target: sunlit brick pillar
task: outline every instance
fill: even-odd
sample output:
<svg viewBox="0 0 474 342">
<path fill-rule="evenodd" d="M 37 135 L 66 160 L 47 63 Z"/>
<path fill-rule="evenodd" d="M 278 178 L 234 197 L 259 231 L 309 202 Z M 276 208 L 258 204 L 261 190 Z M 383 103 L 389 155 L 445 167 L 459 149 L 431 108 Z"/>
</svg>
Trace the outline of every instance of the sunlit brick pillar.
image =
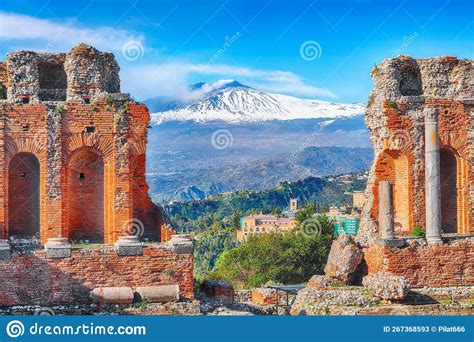
<svg viewBox="0 0 474 342">
<path fill-rule="evenodd" d="M 437 119 L 439 110 L 436 108 L 428 108 L 424 110 L 425 124 L 425 188 L 426 220 L 426 239 L 429 244 L 438 244 L 442 243 L 441 236 L 441 208 L 440 185 L 440 165 L 438 127 L 438 123 Z"/>
<path fill-rule="evenodd" d="M 49 105 L 46 113 L 45 128 L 47 133 L 44 138 L 47 151 L 45 167 L 41 167 L 41 178 L 46 180 L 46 194 L 45 205 L 41 207 L 45 212 L 46 218 L 46 224 L 42 224 L 40 235 L 42 243 L 46 243 L 47 239 L 56 238 L 69 235 L 63 230 L 62 217 L 62 203 L 61 170 L 63 169 L 62 160 L 61 131 L 61 125 L 62 115 L 60 111 L 56 110 L 56 106 Z"/>
<path fill-rule="evenodd" d="M 132 198 L 131 193 L 130 150 L 129 152 L 128 135 L 129 126 L 128 109 L 121 103 L 117 101 L 117 112 L 114 117 L 115 130 L 114 143 L 114 187 L 115 191 L 114 196 L 114 217 L 112 229 L 111 241 L 105 241 L 108 243 L 116 242 L 120 236 L 124 236 L 133 234 L 133 223 L 132 218 L 133 212 L 131 202 Z"/>
</svg>

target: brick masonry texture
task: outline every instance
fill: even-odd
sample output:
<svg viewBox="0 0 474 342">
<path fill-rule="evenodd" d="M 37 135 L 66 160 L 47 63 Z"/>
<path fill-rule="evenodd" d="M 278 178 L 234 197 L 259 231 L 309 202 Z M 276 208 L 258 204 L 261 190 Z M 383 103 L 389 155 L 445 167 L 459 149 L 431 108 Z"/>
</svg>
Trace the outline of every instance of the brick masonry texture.
<svg viewBox="0 0 474 342">
<path fill-rule="evenodd" d="M 166 241 L 173 233 L 172 226 L 161 208 L 151 202 L 145 177 L 147 133 L 150 116 L 146 106 L 131 100 L 128 94 L 120 93 L 119 67 L 112 54 L 99 51 L 89 45 L 79 44 L 68 53 L 37 53 L 30 51 L 20 51 L 7 54 L 7 63 L 0 63 L 0 148 L 0 238 L 27 237 L 38 234 L 43 244 L 47 239 L 62 236 L 74 241 L 85 241 L 110 244 L 115 242 L 119 236 L 130 234 L 139 235 L 152 241 Z"/>
<path fill-rule="evenodd" d="M 404 248 L 396 248 L 377 246 L 372 246 L 365 250 L 365 258 L 367 265 L 369 274 L 373 274 L 380 271 L 384 271 L 405 277 L 414 287 L 437 286 L 471 285 L 474 284 L 474 241 L 465 239 L 457 241 L 450 244 L 431 246 L 411 246 Z"/>
<path fill-rule="evenodd" d="M 90 249 L 74 250 L 71 258 L 57 259 L 46 259 L 43 251 L 28 255 L 15 255 L 9 260 L 0 260 L 0 274 L 9 276 L 0 276 L 0 306 L 25 305 L 42 305 L 46 306 L 73 303 L 92 303 L 89 294 L 92 289 L 97 287 L 122 286 L 131 287 L 134 291 L 136 287 L 164 284 L 180 284 L 180 296 L 187 298 L 193 298 L 194 285 L 193 280 L 193 254 L 174 254 L 162 247 L 150 246 L 145 248 L 142 256 L 119 257 L 117 252 L 110 249 Z"/>
<path fill-rule="evenodd" d="M 441 180 L 441 213 L 443 233 L 474 234 L 474 120 L 473 116 L 474 90 L 472 76 L 473 64 L 472 60 L 461 60 L 451 57 L 443 57 L 424 59 L 414 59 L 404 56 L 387 59 L 376 66 L 372 72 L 374 87 L 369 98 L 366 114 L 366 123 L 371 133 L 371 141 L 374 147 L 375 157 L 369 176 L 357 241 L 367 247 L 375 242 L 378 232 L 378 181 L 391 181 L 393 189 L 395 236 L 407 236 L 418 226 L 425 228 L 425 217 L 424 110 L 430 108 L 439 108 L 438 125 L 440 145 Z"/>
</svg>

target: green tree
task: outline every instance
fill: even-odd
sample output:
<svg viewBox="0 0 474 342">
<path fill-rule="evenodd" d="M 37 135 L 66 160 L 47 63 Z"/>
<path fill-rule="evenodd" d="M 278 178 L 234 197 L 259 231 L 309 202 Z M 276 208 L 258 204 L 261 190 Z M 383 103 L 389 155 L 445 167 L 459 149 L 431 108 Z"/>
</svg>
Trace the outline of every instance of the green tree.
<svg viewBox="0 0 474 342">
<path fill-rule="evenodd" d="M 238 246 L 222 253 L 217 260 L 209 278 L 225 280 L 232 283 L 237 288 L 251 288 L 261 286 L 269 281 L 285 284 L 295 284 L 305 282 L 314 274 L 321 274 L 327 259 L 332 239 L 333 223 L 324 216 L 310 217 L 306 220 L 314 220 L 313 225 L 318 228 L 309 234 L 306 230 L 302 229 L 305 221 L 301 222 L 295 231 L 283 234 L 270 233 L 253 236 Z"/>
</svg>

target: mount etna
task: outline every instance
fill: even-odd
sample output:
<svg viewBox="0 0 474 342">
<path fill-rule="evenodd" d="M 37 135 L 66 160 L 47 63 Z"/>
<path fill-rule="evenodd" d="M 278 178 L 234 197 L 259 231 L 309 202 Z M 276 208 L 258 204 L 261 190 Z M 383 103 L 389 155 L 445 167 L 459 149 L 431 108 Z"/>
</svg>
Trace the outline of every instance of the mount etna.
<svg viewBox="0 0 474 342">
<path fill-rule="evenodd" d="M 173 200 L 187 200 L 204 198 L 210 195 L 236 190 L 265 189 L 273 187 L 282 181 L 359 171 L 368 168 L 372 161 L 373 154 L 369 139 L 369 133 L 364 124 L 364 105 L 359 103 L 345 104 L 309 99 L 302 99 L 285 95 L 269 93 L 243 85 L 234 80 L 222 80 L 210 84 L 201 82 L 191 86 L 188 91 L 175 98 L 167 97 L 156 97 L 145 101 L 152 115 L 147 154 L 147 178 L 150 184 L 150 192 L 153 199 L 161 203 Z"/>
</svg>

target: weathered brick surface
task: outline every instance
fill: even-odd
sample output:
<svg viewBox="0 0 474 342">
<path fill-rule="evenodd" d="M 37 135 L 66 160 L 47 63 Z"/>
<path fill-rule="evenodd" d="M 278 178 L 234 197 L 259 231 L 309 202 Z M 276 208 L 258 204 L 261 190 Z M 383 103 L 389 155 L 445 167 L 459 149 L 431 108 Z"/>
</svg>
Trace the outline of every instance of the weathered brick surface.
<svg viewBox="0 0 474 342">
<path fill-rule="evenodd" d="M 373 244 L 378 235 L 378 182 L 389 181 L 393 187 L 395 236 L 408 236 L 417 225 L 425 228 L 425 200 L 424 127 L 424 109 L 435 108 L 439 109 L 438 128 L 440 145 L 441 183 L 441 212 L 443 233 L 470 234 L 474 232 L 474 179 L 473 118 L 474 90 L 472 83 L 473 60 L 461 60 L 443 57 L 424 59 L 414 59 L 403 56 L 385 60 L 373 69 L 374 87 L 369 98 L 366 115 L 366 123 L 371 133 L 371 141 L 374 146 L 375 157 L 368 180 L 365 205 L 362 211 L 361 223 L 357 240 L 365 246 Z"/>
<path fill-rule="evenodd" d="M 9 260 L 0 260 L 0 306 L 23 305 L 49 305 L 83 303 L 91 303 L 89 293 L 94 288 L 98 287 L 121 286 L 135 287 L 165 284 L 179 284 L 181 297 L 193 298 L 194 294 L 193 273 L 193 254 L 174 254 L 163 248 L 152 247 L 145 247 L 143 256 L 130 256 L 120 257 L 114 250 L 92 249 L 74 250 L 71 258 L 57 259 L 46 259 L 43 251 L 28 255 L 15 255 Z"/>
<path fill-rule="evenodd" d="M 7 238 L 13 235 L 27 237 L 39 233 L 42 244 L 49 238 L 63 236 L 73 240 L 86 240 L 93 242 L 114 243 L 119 236 L 130 234 L 139 235 L 154 241 L 166 241 L 173 233 L 172 226 L 161 208 L 155 205 L 149 197 L 145 176 L 147 133 L 150 117 L 146 106 L 130 99 L 129 95 L 120 93 L 119 69 L 112 54 L 98 51 L 92 47 L 80 43 L 67 54 L 38 53 L 26 51 L 7 54 L 7 63 L 0 63 L 0 87 L 7 88 L 7 99 L 0 100 L 0 238 Z"/>
<path fill-rule="evenodd" d="M 430 247 L 412 246 L 404 248 L 394 248 L 378 246 L 371 246 L 365 250 L 365 258 L 368 268 L 368 273 L 373 274 L 380 272 L 389 272 L 396 275 L 405 277 L 414 287 L 435 286 L 474 285 L 474 241 L 464 240 L 460 240 L 451 244 L 428 246 Z"/>
</svg>

